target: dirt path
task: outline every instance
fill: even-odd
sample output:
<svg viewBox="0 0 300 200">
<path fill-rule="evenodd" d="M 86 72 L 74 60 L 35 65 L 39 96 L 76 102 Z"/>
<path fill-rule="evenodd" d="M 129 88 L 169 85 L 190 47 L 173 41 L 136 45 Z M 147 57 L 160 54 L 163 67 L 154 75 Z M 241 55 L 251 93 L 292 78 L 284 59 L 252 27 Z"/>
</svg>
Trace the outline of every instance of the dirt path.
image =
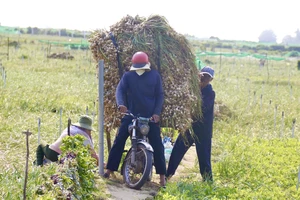
<svg viewBox="0 0 300 200">
<path fill-rule="evenodd" d="M 159 176 L 155 174 L 153 175 L 153 179 L 152 181 L 145 184 L 141 189 L 142 190 L 136 190 L 130 189 L 124 185 L 121 175 L 119 173 L 115 173 L 115 177 L 112 177 L 107 183 L 107 193 L 111 195 L 111 196 L 110 200 L 143 200 L 148 199 L 146 200 L 154 199 L 154 197 L 158 191 L 159 189 Z M 193 168 L 195 163 L 196 155 L 195 146 L 192 146 L 185 155 L 175 174 L 170 181 L 171 182 L 178 180 L 182 177 L 183 177 L 189 174 L 189 168 Z"/>
<path fill-rule="evenodd" d="M 119 182 L 115 182 L 115 183 L 107 185 L 107 188 L 108 192 L 111 196 L 110 200 L 136 200 L 153 199 L 159 189 L 159 185 L 157 183 L 153 182 L 147 183 L 139 190 L 137 190 L 131 189 L 125 186 L 125 184 Z"/>
</svg>

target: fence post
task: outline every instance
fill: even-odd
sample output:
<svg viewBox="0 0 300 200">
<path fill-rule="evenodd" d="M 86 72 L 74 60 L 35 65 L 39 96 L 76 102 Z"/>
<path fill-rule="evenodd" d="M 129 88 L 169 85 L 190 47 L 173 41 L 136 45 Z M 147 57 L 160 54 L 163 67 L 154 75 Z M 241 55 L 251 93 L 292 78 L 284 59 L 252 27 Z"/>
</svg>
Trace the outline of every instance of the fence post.
<svg viewBox="0 0 300 200">
<path fill-rule="evenodd" d="M 42 119 L 38 118 L 38 144 L 40 144 L 40 132 L 41 120 Z"/>
<path fill-rule="evenodd" d="M 275 105 L 274 118 L 274 131 L 276 131 L 276 120 L 277 108 L 277 104 Z"/>
<path fill-rule="evenodd" d="M 99 175 L 101 175 L 101 177 L 104 173 L 104 61 L 102 60 L 101 59 L 98 63 L 98 75 L 99 87 L 98 85 L 99 91 L 98 98 L 99 106 L 99 110 L 98 114 L 99 118 L 98 124 L 99 128 Z"/>
<path fill-rule="evenodd" d="M 265 82 L 264 80 L 262 83 L 262 94 L 264 94 L 264 90 Z"/>
<path fill-rule="evenodd" d="M 58 137 L 61 133 L 62 129 L 62 108 L 60 108 L 60 117 L 59 126 L 59 130 Z"/>
<path fill-rule="evenodd" d="M 254 91 L 253 94 L 254 99 L 253 100 L 253 104 L 256 105 L 256 91 Z"/>
<path fill-rule="evenodd" d="M 27 186 L 28 172 L 28 168 L 29 152 L 29 137 L 32 133 L 28 130 L 26 131 L 25 131 L 22 133 L 26 135 L 26 151 L 27 149 L 26 158 L 25 173 L 24 185 L 23 190 L 23 199 L 26 200 L 26 190 Z"/>
<path fill-rule="evenodd" d="M 282 115 L 281 124 L 281 130 L 280 137 L 284 136 L 283 135 L 284 123 L 284 111 L 282 111 Z"/>
<path fill-rule="evenodd" d="M 8 41 L 7 46 L 7 60 L 9 60 L 9 36 L 7 39 L 8 39 L 7 43 Z"/>
<path fill-rule="evenodd" d="M 3 70 L 3 77 L 4 89 L 6 85 L 6 72 L 7 71 Z"/>
<path fill-rule="evenodd" d="M 296 120 L 295 117 L 292 122 L 292 138 L 294 138 L 294 133 Z"/>
</svg>

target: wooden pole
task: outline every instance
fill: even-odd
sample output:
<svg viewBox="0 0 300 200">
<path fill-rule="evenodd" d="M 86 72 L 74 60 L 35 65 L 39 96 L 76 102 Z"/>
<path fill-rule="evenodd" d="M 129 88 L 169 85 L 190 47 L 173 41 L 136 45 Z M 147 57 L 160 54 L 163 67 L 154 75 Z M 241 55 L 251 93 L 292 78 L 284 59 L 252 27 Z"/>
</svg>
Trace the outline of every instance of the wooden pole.
<svg viewBox="0 0 300 200">
<path fill-rule="evenodd" d="M 60 115 L 59 128 L 58 137 L 61 133 L 62 129 L 62 108 L 60 108 Z"/>
<path fill-rule="evenodd" d="M 41 120 L 42 119 L 38 118 L 38 144 L 40 144 L 40 132 Z"/>
<path fill-rule="evenodd" d="M 68 118 L 68 136 L 70 136 L 70 132 L 71 120 L 72 119 Z"/>
<path fill-rule="evenodd" d="M 292 139 L 294 137 L 294 133 L 296 120 L 295 117 L 292 122 L 293 123 L 292 126 Z"/>
<path fill-rule="evenodd" d="M 7 43 L 8 41 L 7 46 L 7 60 L 9 60 L 9 36 L 7 39 L 8 39 Z"/>
<path fill-rule="evenodd" d="M 277 109 L 277 105 L 275 105 L 274 118 L 274 131 L 276 131 L 276 121 Z"/>
<path fill-rule="evenodd" d="M 284 136 L 283 135 L 284 125 L 284 111 L 282 111 L 282 115 L 281 124 L 281 128 L 280 137 Z"/>
<path fill-rule="evenodd" d="M 26 151 L 27 149 L 26 158 L 25 174 L 25 177 L 23 191 L 23 200 L 26 200 L 26 190 L 27 186 L 28 172 L 28 168 L 29 152 L 29 137 L 32 133 L 28 130 L 26 131 L 25 131 L 22 133 L 26 135 Z"/>
</svg>

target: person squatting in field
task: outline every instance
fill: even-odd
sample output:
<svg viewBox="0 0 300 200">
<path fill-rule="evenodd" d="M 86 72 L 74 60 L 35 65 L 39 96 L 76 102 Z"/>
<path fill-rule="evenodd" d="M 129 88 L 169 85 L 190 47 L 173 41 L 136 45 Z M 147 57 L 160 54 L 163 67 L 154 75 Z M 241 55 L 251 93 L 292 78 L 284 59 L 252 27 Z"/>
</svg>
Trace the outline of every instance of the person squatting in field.
<svg viewBox="0 0 300 200">
<path fill-rule="evenodd" d="M 213 127 L 214 109 L 215 93 L 210 83 L 214 77 L 214 70 L 210 67 L 206 66 L 199 72 L 200 86 L 202 101 L 202 119 L 197 119 L 193 118 L 192 127 L 194 135 L 187 129 L 184 135 L 180 134 L 176 140 L 171 154 L 166 175 L 168 179 L 174 175 L 177 168 L 183 157 L 192 144 L 195 143 L 198 160 L 200 169 L 200 173 L 202 177 L 203 181 L 213 181 L 212 171 L 211 164 L 211 148 Z"/>
<path fill-rule="evenodd" d="M 165 179 L 166 169 L 164 153 L 164 147 L 161 141 L 159 121 L 164 99 L 164 94 L 161 77 L 157 70 L 151 69 L 147 54 L 143 52 L 136 52 L 132 58 L 132 65 L 128 71 L 124 73 L 116 89 L 116 101 L 120 112 L 122 113 L 131 112 L 133 115 L 137 115 L 148 118 L 152 117 L 155 123 L 149 123 L 150 129 L 148 136 L 149 142 L 153 148 L 154 152 L 154 164 L 156 169 L 156 173 L 160 175 L 160 185 L 165 187 Z M 108 160 L 106 167 L 106 171 L 103 176 L 108 179 L 112 171 L 117 171 L 120 163 L 126 141 L 129 136 L 128 130 L 128 126 L 132 121 L 132 116 L 125 115 L 121 120 L 121 124 L 119 128 L 118 133 L 115 138 L 114 143 L 109 153 Z"/>
<path fill-rule="evenodd" d="M 85 115 L 80 116 L 80 117 L 78 122 L 71 125 L 70 128 L 70 136 L 74 136 L 78 134 L 84 136 L 85 138 L 84 145 L 89 145 L 91 153 L 91 156 L 96 159 L 98 165 L 99 158 L 98 157 L 94 149 L 93 140 L 92 142 L 91 132 L 95 130 L 93 129 L 92 124 L 92 120 L 89 116 Z M 67 136 L 68 134 L 68 128 L 66 128 L 61 134 L 59 138 L 53 143 L 51 145 L 47 144 L 42 144 L 38 145 L 36 152 L 36 165 L 41 166 L 43 165 L 44 158 L 45 158 L 53 162 L 54 162 L 58 161 L 58 157 L 61 153 L 60 147 L 62 143 L 63 138 Z"/>
</svg>

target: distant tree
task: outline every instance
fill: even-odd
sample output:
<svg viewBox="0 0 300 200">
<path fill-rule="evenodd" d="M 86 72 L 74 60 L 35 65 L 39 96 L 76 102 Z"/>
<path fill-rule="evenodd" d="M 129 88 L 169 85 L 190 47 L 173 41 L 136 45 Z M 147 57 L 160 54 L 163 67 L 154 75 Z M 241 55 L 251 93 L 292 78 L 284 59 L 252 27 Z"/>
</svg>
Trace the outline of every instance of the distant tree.
<svg viewBox="0 0 300 200">
<path fill-rule="evenodd" d="M 214 39 L 218 41 L 220 41 L 220 39 L 218 37 L 212 36 L 208 39 Z"/>
<path fill-rule="evenodd" d="M 284 51 L 285 50 L 285 46 L 283 45 L 272 45 L 268 48 L 270 48 L 270 50 L 277 51 L 281 52 L 279 51 Z"/>
<path fill-rule="evenodd" d="M 67 36 L 67 30 L 65 29 L 61 29 L 60 31 L 60 35 L 63 36 Z"/>
<path fill-rule="evenodd" d="M 32 29 L 33 28 L 29 27 L 27 28 L 27 32 L 25 33 L 30 34 L 32 33 Z"/>
<path fill-rule="evenodd" d="M 258 38 L 259 40 L 259 42 L 265 42 L 276 43 L 277 38 L 274 32 L 272 31 L 274 30 L 266 30 L 262 32 Z"/>
<path fill-rule="evenodd" d="M 269 50 L 269 46 L 263 45 L 259 44 L 261 45 L 257 45 L 256 48 L 258 50 Z"/>
<path fill-rule="evenodd" d="M 40 34 L 40 32 L 39 28 L 35 27 L 33 29 L 33 34 Z"/>
<path fill-rule="evenodd" d="M 294 42 L 294 38 L 292 36 L 288 35 L 287 35 L 282 39 L 282 43 L 286 45 L 290 44 Z"/>
<path fill-rule="evenodd" d="M 45 35 L 47 35 L 47 29 L 40 29 L 40 32 L 38 33 Z"/>
<path fill-rule="evenodd" d="M 295 31 L 296 35 L 296 39 L 297 43 L 300 43 L 300 32 L 298 28 L 296 32 Z"/>
<path fill-rule="evenodd" d="M 298 28 L 297 31 L 295 31 L 296 36 L 294 37 L 293 37 L 289 35 L 285 36 L 282 41 L 284 45 L 285 43 L 286 45 L 291 44 L 300 44 L 300 32 Z"/>
<path fill-rule="evenodd" d="M 287 51 L 296 51 L 300 52 L 300 46 L 289 46 L 287 49 Z"/>
<path fill-rule="evenodd" d="M 299 57 L 300 55 L 300 53 L 297 51 L 292 51 L 291 53 L 290 51 L 289 57 Z"/>
</svg>

